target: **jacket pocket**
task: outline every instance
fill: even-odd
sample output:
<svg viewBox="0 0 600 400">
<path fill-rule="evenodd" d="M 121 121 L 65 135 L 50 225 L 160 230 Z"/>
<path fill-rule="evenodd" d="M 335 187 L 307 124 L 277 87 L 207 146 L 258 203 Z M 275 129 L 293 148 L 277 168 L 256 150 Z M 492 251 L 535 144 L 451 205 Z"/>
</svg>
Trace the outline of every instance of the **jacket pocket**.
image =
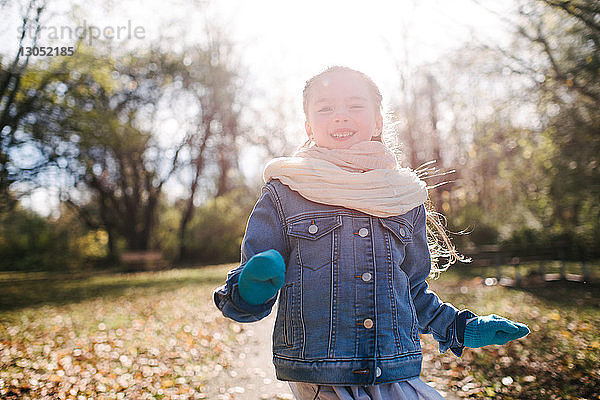
<svg viewBox="0 0 600 400">
<path fill-rule="evenodd" d="M 390 232 L 401 242 L 405 244 L 412 242 L 412 227 L 405 221 L 401 219 L 391 219 L 381 219 L 379 220 L 384 228 L 385 228 Z"/>
<path fill-rule="evenodd" d="M 396 316 L 396 326 L 398 330 L 397 332 L 403 343 L 403 347 L 405 351 L 414 351 L 420 347 L 418 316 L 412 298 L 410 287 L 410 281 L 405 272 L 399 269 L 394 272 L 399 275 L 402 281 L 400 285 L 405 287 L 404 295 L 403 297 L 395 300 L 401 302 L 397 306 L 398 312 Z M 406 340 L 408 340 L 411 345 L 407 345 Z M 396 292 L 401 292 L 400 290 L 396 289 Z M 406 322 L 410 322 L 409 326 Z"/>
<path fill-rule="evenodd" d="M 337 244 L 339 240 L 336 229 L 342 226 L 341 216 L 323 216 L 306 218 L 289 224 L 287 234 L 292 237 L 296 243 L 297 258 L 300 266 L 313 270 L 317 270 L 330 264 L 337 259 Z"/>
<path fill-rule="evenodd" d="M 388 260 L 395 265 L 401 265 L 405 259 L 407 246 L 412 242 L 412 227 L 402 220 L 384 219 L 378 219 L 384 228 L 385 243 L 388 253 L 392 259 Z"/>
<path fill-rule="evenodd" d="M 294 289 L 293 284 L 287 284 L 281 288 L 277 315 L 273 335 L 273 348 L 281 348 L 292 347 L 294 344 Z"/>
</svg>

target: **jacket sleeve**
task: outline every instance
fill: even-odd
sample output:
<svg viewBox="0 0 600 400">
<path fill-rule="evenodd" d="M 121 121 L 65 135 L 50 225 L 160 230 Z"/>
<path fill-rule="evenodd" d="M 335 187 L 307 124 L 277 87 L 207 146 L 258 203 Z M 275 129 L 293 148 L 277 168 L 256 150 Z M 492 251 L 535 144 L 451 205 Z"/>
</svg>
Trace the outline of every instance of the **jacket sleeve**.
<svg viewBox="0 0 600 400">
<path fill-rule="evenodd" d="M 427 243 L 425 206 L 421 205 L 414 210 L 413 233 L 412 242 L 407 244 L 402 269 L 407 273 L 410 283 L 411 296 L 416 311 L 420 332 L 424 334 L 431 334 L 439 343 L 439 350 L 443 353 L 450 349 L 456 356 L 461 356 L 464 348 L 463 342 L 465 325 L 467 320 L 476 315 L 468 310 L 460 311 L 450 304 L 441 301 L 435 292 L 431 291 L 426 281 L 431 269 L 431 257 Z"/>
<path fill-rule="evenodd" d="M 279 214 L 272 197 L 273 195 L 268 188 L 264 187 L 261 196 L 254 207 L 247 223 L 246 229 L 241 248 L 241 262 L 239 266 L 228 273 L 225 285 L 216 289 L 214 293 L 214 302 L 225 316 L 239 322 L 255 322 L 265 317 L 270 313 L 278 295 L 274 296 L 265 303 L 260 305 L 250 305 L 239 296 L 238 285 L 239 276 L 247 261 L 254 255 L 270 249 L 274 249 L 280 252 L 286 262 L 289 257 L 289 251 L 285 239 Z"/>
</svg>

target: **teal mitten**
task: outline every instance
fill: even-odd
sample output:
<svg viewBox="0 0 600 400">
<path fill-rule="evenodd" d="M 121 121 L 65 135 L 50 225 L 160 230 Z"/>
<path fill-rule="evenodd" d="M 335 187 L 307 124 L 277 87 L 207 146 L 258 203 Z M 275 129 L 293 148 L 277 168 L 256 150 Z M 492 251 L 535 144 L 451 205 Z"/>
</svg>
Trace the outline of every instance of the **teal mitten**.
<svg viewBox="0 0 600 400">
<path fill-rule="evenodd" d="M 475 318 L 466 324 L 464 335 L 464 346 L 472 348 L 482 347 L 490 344 L 502 345 L 508 342 L 522 337 L 526 335 L 530 332 L 526 325 L 516 322 L 511 321 L 505 318 L 492 314 L 491 315 Z"/>
<path fill-rule="evenodd" d="M 283 285 L 285 277 L 285 263 L 283 258 L 277 250 L 272 249 L 257 254 L 248 260 L 239 276 L 238 283 L 238 287 L 239 293 L 243 300 L 252 305 L 259 305 L 264 303 L 275 295 Z"/>
</svg>

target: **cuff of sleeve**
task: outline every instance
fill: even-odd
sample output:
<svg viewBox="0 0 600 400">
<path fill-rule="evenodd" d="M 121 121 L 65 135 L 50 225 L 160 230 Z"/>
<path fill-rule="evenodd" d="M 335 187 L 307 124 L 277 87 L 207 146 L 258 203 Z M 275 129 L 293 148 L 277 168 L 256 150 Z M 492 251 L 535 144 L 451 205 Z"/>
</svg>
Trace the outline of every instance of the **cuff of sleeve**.
<svg viewBox="0 0 600 400">
<path fill-rule="evenodd" d="M 456 356 L 461 357 L 464 349 L 464 334 L 466 325 L 466 321 L 472 318 L 477 316 L 469 310 L 463 310 L 458 312 L 455 319 L 451 329 L 453 339 L 449 348 Z"/>
<path fill-rule="evenodd" d="M 238 322 L 254 322 L 262 319 L 269 314 L 276 300 L 277 295 L 260 305 L 252 305 L 243 300 L 239 294 L 237 283 L 230 287 L 228 291 L 225 285 L 214 292 L 214 301 L 216 305 L 222 312 L 226 316 Z"/>
<path fill-rule="evenodd" d="M 455 321 L 451 329 L 452 333 L 452 339 L 451 343 L 449 347 L 453 354 L 459 357 L 462 356 L 463 351 L 464 349 L 464 345 L 458 339 L 457 334 L 456 323 Z"/>
<path fill-rule="evenodd" d="M 266 311 L 266 313 L 264 316 L 268 315 L 275 302 L 277 298 L 277 293 L 271 298 L 266 301 L 265 303 L 256 305 L 251 304 L 244 300 L 240 294 L 238 285 L 237 283 L 232 286 L 231 295 L 232 301 L 236 306 L 239 309 L 252 314 L 261 315 Z"/>
<path fill-rule="evenodd" d="M 464 345 L 464 337 L 467 321 L 477 317 L 477 315 L 467 309 L 461 311 L 457 314 L 456 321 L 456 331 L 457 339 L 460 343 Z"/>
</svg>

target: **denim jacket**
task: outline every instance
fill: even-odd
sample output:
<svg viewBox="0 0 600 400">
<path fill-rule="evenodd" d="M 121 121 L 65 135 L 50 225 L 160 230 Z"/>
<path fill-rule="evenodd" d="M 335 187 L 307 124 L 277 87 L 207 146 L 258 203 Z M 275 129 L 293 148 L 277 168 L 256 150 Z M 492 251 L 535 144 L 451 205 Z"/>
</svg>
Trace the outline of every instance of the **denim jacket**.
<svg viewBox="0 0 600 400">
<path fill-rule="evenodd" d="M 258 321 L 269 314 L 278 296 L 258 306 L 248 304 L 239 296 L 237 281 L 244 264 L 254 255 L 272 248 L 279 251 L 286 262 L 285 283 L 279 292 L 277 314 L 273 335 L 273 359 L 278 380 L 340 385 L 370 385 L 406 380 L 420 375 L 422 358 L 419 333 L 431 334 L 439 343 L 440 351 L 452 350 L 459 357 L 463 351 L 462 338 L 466 319 L 475 315 L 467 310 L 460 312 L 450 304 L 442 302 L 435 293 L 429 290 L 426 280 L 430 271 L 430 255 L 426 241 L 425 214 L 424 206 L 417 207 L 403 215 L 380 218 L 354 210 L 309 201 L 274 178 L 263 186 L 262 193 L 250 216 L 242 244 L 241 266 L 229 272 L 225 285 L 214 292 L 215 303 L 225 316 L 241 322 Z"/>
</svg>

